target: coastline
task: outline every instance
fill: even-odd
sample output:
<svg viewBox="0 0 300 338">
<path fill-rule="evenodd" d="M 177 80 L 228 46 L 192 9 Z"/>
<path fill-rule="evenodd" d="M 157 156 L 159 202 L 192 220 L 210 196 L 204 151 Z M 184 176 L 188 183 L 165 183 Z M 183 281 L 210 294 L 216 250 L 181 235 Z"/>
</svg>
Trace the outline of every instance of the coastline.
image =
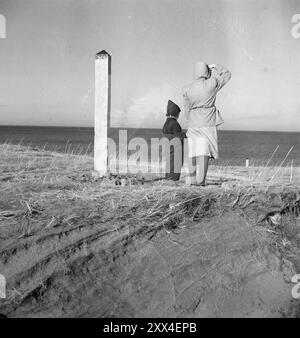
<svg viewBox="0 0 300 338">
<path fill-rule="evenodd" d="M 289 156 L 286 164 L 292 161 L 294 166 L 300 166 L 300 140 L 299 133 L 282 132 L 238 131 L 220 130 L 218 134 L 218 141 L 220 158 L 212 163 L 219 165 L 236 165 L 244 166 L 247 157 L 251 165 L 259 166 L 264 166 L 276 148 L 280 145 L 270 164 L 273 165 L 279 165 L 291 147 L 295 146 L 292 152 Z M 10 127 L 2 128 L 2 130 L 0 125 L 0 143 L 10 143 L 36 147 L 44 150 L 64 153 L 69 152 L 76 154 L 93 154 L 93 142 L 94 132 L 93 128 L 49 127 Z M 109 136 L 115 143 L 118 150 L 120 137 L 120 130 L 127 130 L 127 142 L 135 138 L 143 138 L 147 143 L 149 148 L 151 138 L 161 138 L 162 134 L 160 129 L 110 128 L 109 132 Z"/>
</svg>

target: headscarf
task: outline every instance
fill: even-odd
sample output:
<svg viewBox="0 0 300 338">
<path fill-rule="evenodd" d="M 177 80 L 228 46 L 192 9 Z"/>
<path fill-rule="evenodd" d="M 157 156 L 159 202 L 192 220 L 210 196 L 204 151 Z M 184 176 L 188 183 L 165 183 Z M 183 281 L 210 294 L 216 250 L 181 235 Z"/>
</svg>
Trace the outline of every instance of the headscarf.
<svg viewBox="0 0 300 338">
<path fill-rule="evenodd" d="M 196 79 L 203 77 L 204 78 L 208 78 L 209 76 L 209 70 L 208 66 L 205 62 L 201 61 L 200 61 L 196 63 L 195 66 L 194 74 Z"/>
<path fill-rule="evenodd" d="M 166 117 L 167 116 L 169 116 L 178 117 L 181 110 L 180 110 L 179 106 L 170 100 L 168 100 L 167 111 Z"/>
</svg>

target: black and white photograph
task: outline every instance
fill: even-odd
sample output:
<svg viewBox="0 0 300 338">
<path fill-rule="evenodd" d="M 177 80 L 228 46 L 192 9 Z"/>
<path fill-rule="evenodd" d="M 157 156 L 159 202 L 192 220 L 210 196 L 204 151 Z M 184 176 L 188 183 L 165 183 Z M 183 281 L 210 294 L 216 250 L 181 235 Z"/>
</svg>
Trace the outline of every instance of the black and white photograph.
<svg viewBox="0 0 300 338">
<path fill-rule="evenodd" d="M 80 318 L 97 319 L 97 334 L 131 335 L 165 333 L 179 335 L 183 333 L 200 335 L 201 320 L 211 318 L 300 318 L 300 0 L 0 0 L 0 324 L 12 318 Z"/>
</svg>

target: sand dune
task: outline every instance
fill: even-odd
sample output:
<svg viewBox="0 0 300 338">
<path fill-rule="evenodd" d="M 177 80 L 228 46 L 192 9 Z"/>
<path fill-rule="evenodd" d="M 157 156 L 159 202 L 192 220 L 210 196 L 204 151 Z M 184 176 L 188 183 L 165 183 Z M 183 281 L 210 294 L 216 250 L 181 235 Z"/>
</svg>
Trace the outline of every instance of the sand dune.
<svg viewBox="0 0 300 338">
<path fill-rule="evenodd" d="M 202 188 L 194 187 L 162 181 L 153 181 L 151 177 L 112 177 L 101 180 L 92 174 L 92 157 L 34 151 L 34 149 L 1 144 L 0 203 L 0 271 L 7 279 L 7 299 L 0 299 L 0 315 L 10 317 L 295 317 L 299 315 L 299 303 L 291 294 L 292 287 L 291 278 L 300 268 L 299 186 L 287 175 L 271 180 L 257 179 L 257 169 L 233 168 L 211 168 L 208 187 Z"/>
</svg>

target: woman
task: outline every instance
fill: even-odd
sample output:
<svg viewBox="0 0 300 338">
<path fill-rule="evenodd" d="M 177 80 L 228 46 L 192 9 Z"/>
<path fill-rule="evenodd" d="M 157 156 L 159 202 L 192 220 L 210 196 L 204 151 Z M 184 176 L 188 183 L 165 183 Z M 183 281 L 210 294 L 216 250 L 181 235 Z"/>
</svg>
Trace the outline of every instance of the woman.
<svg viewBox="0 0 300 338">
<path fill-rule="evenodd" d="M 208 65 L 202 61 L 195 64 L 195 81 L 183 88 L 183 92 L 185 115 L 188 122 L 188 129 L 187 133 L 188 143 L 188 156 L 192 159 L 189 164 L 189 174 L 190 184 L 194 184 L 204 186 L 210 158 L 218 159 L 217 126 L 224 122 L 219 111 L 215 106 L 216 95 L 219 90 L 228 82 L 231 77 L 231 73 L 225 68 L 219 65 Z"/>
</svg>

